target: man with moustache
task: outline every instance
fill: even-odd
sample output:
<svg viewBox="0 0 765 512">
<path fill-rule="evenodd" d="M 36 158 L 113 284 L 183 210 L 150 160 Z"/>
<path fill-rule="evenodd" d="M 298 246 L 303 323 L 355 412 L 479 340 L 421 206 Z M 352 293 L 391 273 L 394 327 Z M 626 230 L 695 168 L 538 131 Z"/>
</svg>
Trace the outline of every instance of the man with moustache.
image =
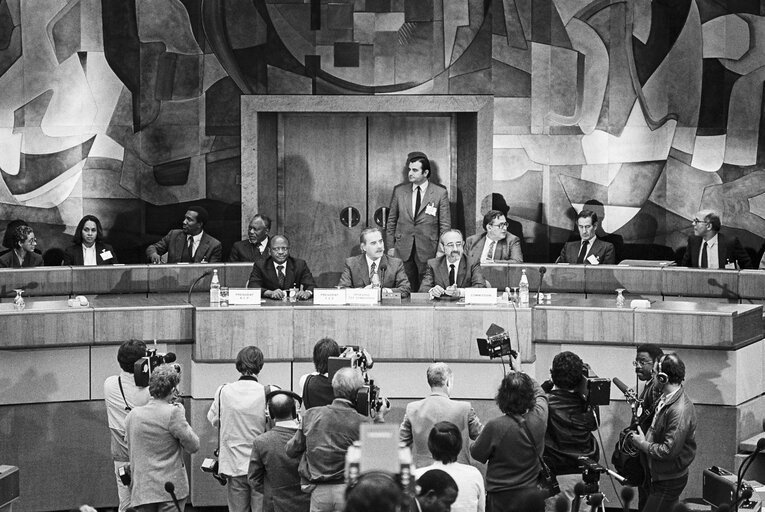
<svg viewBox="0 0 765 512">
<path fill-rule="evenodd" d="M 222 261 L 222 247 L 220 241 L 207 234 L 204 230 L 207 224 L 209 216 L 205 208 L 198 206 L 189 206 L 185 214 L 181 230 L 172 230 L 159 241 L 148 246 L 146 250 L 146 255 L 150 262 L 154 264 L 161 263 L 161 257 L 167 253 L 167 263 L 212 263 Z"/>
<path fill-rule="evenodd" d="M 315 286 L 315 281 L 305 261 L 301 259 L 289 256 L 289 240 L 283 235 L 274 235 L 270 241 L 270 256 L 260 261 L 255 262 L 247 284 L 247 288 L 262 288 L 264 297 L 276 300 L 284 300 L 286 296 L 285 290 L 294 288 L 298 290 L 296 299 L 307 300 L 312 297 Z"/>
<path fill-rule="evenodd" d="M 345 266 L 338 285 L 344 288 L 381 288 L 387 292 L 400 292 L 403 298 L 409 296 L 411 287 L 401 259 L 385 255 L 382 231 L 378 228 L 366 228 L 361 232 L 360 241 L 361 255 L 350 257 L 345 260 Z"/>
<path fill-rule="evenodd" d="M 515 263 L 522 263 L 523 261 L 520 239 L 507 231 L 508 223 L 504 214 L 497 210 L 490 210 L 483 218 L 483 225 L 485 233 L 473 235 L 467 238 L 465 245 L 465 251 L 470 259 L 481 263 L 499 261 Z"/>
<path fill-rule="evenodd" d="M 444 255 L 429 260 L 425 274 L 419 291 L 429 293 L 432 298 L 456 299 L 463 295 L 463 289 L 472 287 L 479 288 L 485 287 L 485 281 L 478 261 L 469 259 L 463 252 L 463 238 L 460 230 L 452 229 L 442 233 L 440 241 L 440 248 Z"/>
<path fill-rule="evenodd" d="M 269 240 L 269 233 L 271 225 L 271 219 L 259 213 L 252 217 L 249 223 L 248 230 L 248 238 L 234 243 L 229 258 L 229 262 L 253 262 L 264 259 L 270 255 Z"/>
<path fill-rule="evenodd" d="M 692 221 L 694 235 L 688 238 L 687 247 L 681 265 L 686 267 L 697 268 L 728 269 L 744 269 L 751 268 L 751 261 L 746 251 L 736 236 L 727 236 L 719 232 L 721 228 L 721 220 L 717 212 L 710 210 L 703 210 L 698 212 Z"/>
<path fill-rule="evenodd" d="M 565 244 L 556 263 L 582 264 L 589 265 L 605 264 L 611 265 L 615 264 L 615 252 L 613 244 L 598 239 L 596 235 L 598 223 L 598 217 L 595 212 L 588 210 L 582 210 L 577 217 L 577 226 L 581 239 L 580 241 L 569 242 Z"/>
</svg>

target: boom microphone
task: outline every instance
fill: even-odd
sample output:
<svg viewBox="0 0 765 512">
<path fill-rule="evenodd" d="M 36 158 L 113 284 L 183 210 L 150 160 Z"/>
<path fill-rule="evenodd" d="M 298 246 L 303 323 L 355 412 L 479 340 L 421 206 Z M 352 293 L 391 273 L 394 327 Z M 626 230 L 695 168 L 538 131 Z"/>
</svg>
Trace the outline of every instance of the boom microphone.
<svg viewBox="0 0 765 512">
<path fill-rule="evenodd" d="M 634 390 L 630 388 L 618 378 L 614 377 L 612 381 L 616 386 L 625 396 L 626 400 L 630 403 L 639 403 L 639 400 Z"/>
<path fill-rule="evenodd" d="M 188 293 L 187 302 L 188 303 L 190 304 L 191 295 L 194 288 L 203 278 L 211 274 L 212 274 L 212 270 L 207 270 L 195 280 L 191 286 Z"/>
<path fill-rule="evenodd" d="M 164 485 L 165 490 L 169 493 L 178 512 L 182 512 L 178 501 L 174 491 L 175 491 L 175 487 L 173 483 L 168 481 Z"/>
</svg>

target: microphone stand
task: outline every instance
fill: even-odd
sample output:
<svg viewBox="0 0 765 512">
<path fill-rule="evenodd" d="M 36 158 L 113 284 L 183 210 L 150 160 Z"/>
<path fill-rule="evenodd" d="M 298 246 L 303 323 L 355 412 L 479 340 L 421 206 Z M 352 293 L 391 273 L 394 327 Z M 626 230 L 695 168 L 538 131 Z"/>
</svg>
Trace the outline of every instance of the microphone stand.
<svg viewBox="0 0 765 512">
<path fill-rule="evenodd" d="M 191 304 L 190 299 L 191 299 L 191 295 L 194 288 L 203 278 L 211 274 L 212 272 L 211 270 L 207 270 L 194 281 L 191 286 L 188 293 L 187 299 L 187 303 Z"/>
<path fill-rule="evenodd" d="M 542 286 L 543 278 L 547 270 L 546 267 L 542 266 L 538 268 L 539 274 L 539 280 L 537 292 L 537 305 L 543 303 L 541 299 L 541 290 Z"/>
</svg>

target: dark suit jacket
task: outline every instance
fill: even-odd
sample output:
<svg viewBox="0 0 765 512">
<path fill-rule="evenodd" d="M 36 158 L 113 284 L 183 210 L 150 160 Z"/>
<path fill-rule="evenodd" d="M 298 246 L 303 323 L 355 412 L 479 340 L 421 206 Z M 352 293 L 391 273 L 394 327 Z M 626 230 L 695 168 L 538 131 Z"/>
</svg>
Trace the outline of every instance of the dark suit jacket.
<svg viewBox="0 0 765 512">
<path fill-rule="evenodd" d="M 522 263 L 523 261 L 520 239 L 514 235 L 508 232 L 503 240 L 498 240 L 494 253 L 494 261 L 509 261 L 515 263 Z M 486 237 L 486 232 L 474 235 L 467 238 L 465 244 L 465 252 L 472 260 L 480 263 L 480 258 L 484 248 Z"/>
<path fill-rule="evenodd" d="M 398 256 L 403 260 L 408 260 L 412 251 L 412 244 L 416 243 L 417 259 L 424 262 L 436 255 L 437 247 L 440 234 L 451 228 L 449 199 L 446 188 L 438 184 L 430 182 L 422 198 L 420 211 L 413 215 L 412 208 L 412 184 L 408 182 L 396 186 L 393 191 L 386 227 L 388 240 L 387 247 L 398 249 Z M 436 215 L 430 215 L 425 212 L 428 205 L 433 205 L 436 210 Z"/>
<path fill-rule="evenodd" d="M 310 508 L 310 494 L 301 492 L 300 479 L 298 468 L 301 458 L 290 458 L 286 453 L 285 447 L 295 434 L 295 429 L 291 429 L 284 426 L 275 426 L 273 429 L 258 436 L 254 439 L 249 466 L 248 479 L 255 489 L 263 492 L 263 512 L 308 512 Z"/>
<path fill-rule="evenodd" d="M 719 269 L 725 269 L 725 264 L 731 262 L 736 262 L 741 269 L 752 268 L 751 261 L 746 251 L 741 244 L 736 236 L 728 237 L 721 233 L 718 233 L 718 245 Z M 703 241 L 702 237 L 692 236 L 688 238 L 687 249 L 682 261 L 681 266 L 696 268 L 699 266 L 699 255 Z"/>
<path fill-rule="evenodd" d="M 410 294 L 411 286 L 404 270 L 403 261 L 398 258 L 382 255 L 379 266 L 385 269 L 380 275 L 381 287 L 390 289 L 394 292 L 400 292 L 402 297 L 406 297 Z M 350 288 L 362 288 L 370 284 L 369 273 L 365 254 L 346 258 L 344 269 L 339 282 L 339 287 Z"/>
<path fill-rule="evenodd" d="M 254 262 L 270 256 L 270 238 L 262 255 L 256 245 L 251 243 L 248 239 L 234 242 L 229 258 L 229 262 Z"/>
<path fill-rule="evenodd" d="M 615 264 L 615 252 L 614 247 L 611 243 L 605 242 L 596 238 L 594 242 L 591 242 L 591 247 L 585 260 L 584 264 L 587 265 L 591 264 L 587 260 L 591 255 L 595 255 L 601 264 L 606 264 L 611 265 Z M 576 264 L 581 245 L 581 241 L 573 241 L 565 244 L 556 263 L 565 263 Z"/>
<path fill-rule="evenodd" d="M 97 265 L 111 265 L 118 263 L 116 255 L 111 245 L 104 243 L 100 241 L 96 241 L 95 245 L 96 251 L 96 259 Z M 81 243 L 76 245 L 71 245 L 64 250 L 64 253 L 62 265 L 67 266 L 80 266 L 84 265 L 84 257 Z M 101 257 L 104 251 L 110 251 L 112 258 L 105 260 Z"/>
<path fill-rule="evenodd" d="M 44 264 L 42 256 L 34 252 L 26 254 L 23 262 L 20 266 L 14 251 L 11 250 L 1 256 L 0 257 L 0 268 L 25 268 L 41 266 Z"/>
<path fill-rule="evenodd" d="M 302 285 L 304 290 L 312 291 L 315 287 L 315 281 L 305 261 L 298 258 L 288 257 L 285 263 L 285 272 L 284 288 L 287 289 L 293 286 L 299 289 Z M 261 288 L 265 291 L 281 289 L 272 257 L 270 256 L 262 260 L 255 262 L 248 283 L 248 288 Z"/>
<path fill-rule="evenodd" d="M 182 255 L 187 242 L 187 236 L 179 229 L 172 230 L 159 241 L 154 244 L 148 246 L 146 250 L 146 255 L 149 260 L 154 254 L 163 255 L 167 252 L 167 263 L 177 263 L 181 261 Z M 207 263 L 222 262 L 222 247 L 220 241 L 204 232 L 193 258 L 193 263 L 200 263 L 204 259 Z"/>
<path fill-rule="evenodd" d="M 422 282 L 419 292 L 427 292 L 436 285 L 446 288 L 450 285 L 448 277 L 449 271 L 447 257 L 444 255 L 437 258 L 430 259 L 427 263 L 427 267 Z M 470 287 L 481 288 L 485 287 L 485 280 L 481 272 L 480 265 L 477 260 L 468 259 L 464 253 L 461 258 L 457 272 L 457 278 L 456 282 L 458 288 L 468 288 Z"/>
</svg>

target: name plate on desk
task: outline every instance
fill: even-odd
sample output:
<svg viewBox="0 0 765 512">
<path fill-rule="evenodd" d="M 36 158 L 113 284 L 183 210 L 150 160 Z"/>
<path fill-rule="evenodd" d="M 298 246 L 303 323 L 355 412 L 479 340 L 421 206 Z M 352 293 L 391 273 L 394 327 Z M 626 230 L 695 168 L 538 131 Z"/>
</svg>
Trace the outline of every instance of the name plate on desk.
<svg viewBox="0 0 765 512">
<path fill-rule="evenodd" d="M 361 288 L 346 289 L 346 300 L 348 304 L 355 305 L 375 305 L 379 302 L 380 296 L 380 289 L 378 288 L 365 289 Z"/>
<path fill-rule="evenodd" d="M 388 291 L 390 292 L 382 291 L 381 302 L 384 305 L 400 305 L 402 300 L 400 291 L 398 292 Z"/>
<path fill-rule="evenodd" d="M 465 304 L 497 304 L 497 288 L 465 288 L 464 290 Z"/>
<path fill-rule="evenodd" d="M 229 305 L 261 305 L 261 289 L 259 288 L 250 289 L 244 288 L 229 288 Z"/>
<path fill-rule="evenodd" d="M 346 289 L 318 289 L 314 289 L 313 302 L 314 305 L 346 305 Z"/>
</svg>

